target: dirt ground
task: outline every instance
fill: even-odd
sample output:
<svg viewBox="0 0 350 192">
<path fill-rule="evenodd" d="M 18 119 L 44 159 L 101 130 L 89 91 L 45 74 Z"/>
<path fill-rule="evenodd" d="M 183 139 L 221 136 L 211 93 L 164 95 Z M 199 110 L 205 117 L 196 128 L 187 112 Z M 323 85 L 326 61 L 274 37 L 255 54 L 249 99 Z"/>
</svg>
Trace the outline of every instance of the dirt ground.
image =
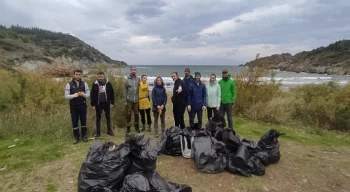
<svg viewBox="0 0 350 192">
<path fill-rule="evenodd" d="M 330 191 L 345 192 L 350 190 L 350 149 L 343 147 L 313 147 L 303 146 L 282 139 L 280 148 L 282 156 L 280 161 L 276 164 L 270 165 L 266 168 L 266 173 L 263 177 L 255 176 L 248 178 L 238 175 L 234 175 L 225 171 L 217 174 L 210 174 L 197 171 L 193 159 L 186 159 L 182 157 L 160 156 L 157 162 L 157 171 L 161 176 L 170 181 L 190 185 L 194 192 L 212 191 L 229 192 L 238 192 L 249 191 L 253 192 L 268 191 L 300 192 L 305 191 L 325 192 Z M 88 144 L 73 146 L 64 158 L 50 163 L 36 166 L 29 171 L 23 172 L 13 172 L 5 174 L 0 174 L 1 186 L 0 191 L 60 191 L 64 192 L 77 191 L 77 178 L 81 163 L 85 157 Z"/>
</svg>

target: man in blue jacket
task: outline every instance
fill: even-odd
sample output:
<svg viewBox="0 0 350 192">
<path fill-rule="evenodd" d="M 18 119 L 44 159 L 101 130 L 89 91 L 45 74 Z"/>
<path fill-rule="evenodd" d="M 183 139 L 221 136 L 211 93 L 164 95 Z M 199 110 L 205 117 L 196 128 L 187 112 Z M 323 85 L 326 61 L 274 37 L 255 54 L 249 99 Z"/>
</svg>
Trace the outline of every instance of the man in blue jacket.
<svg viewBox="0 0 350 192">
<path fill-rule="evenodd" d="M 195 115 L 197 114 L 197 116 L 199 128 L 202 128 L 202 114 L 204 109 L 205 111 L 206 107 L 206 88 L 204 84 L 200 81 L 201 76 L 202 75 L 198 72 L 195 73 L 195 78 L 194 82 L 190 84 L 188 94 L 188 110 L 190 113 L 190 126 L 193 128 Z"/>
</svg>

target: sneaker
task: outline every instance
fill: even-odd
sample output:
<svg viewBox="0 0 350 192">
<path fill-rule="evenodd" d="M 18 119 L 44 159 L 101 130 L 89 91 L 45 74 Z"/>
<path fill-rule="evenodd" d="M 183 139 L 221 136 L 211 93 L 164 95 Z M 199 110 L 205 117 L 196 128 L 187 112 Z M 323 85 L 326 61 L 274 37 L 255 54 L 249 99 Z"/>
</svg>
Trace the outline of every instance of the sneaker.
<svg viewBox="0 0 350 192">
<path fill-rule="evenodd" d="M 75 137 L 77 138 L 74 138 L 73 144 L 75 145 L 75 144 L 79 143 L 79 138 Z"/>
<path fill-rule="evenodd" d="M 88 142 L 88 138 L 86 134 L 85 136 L 82 137 L 82 141 L 84 142 Z"/>
</svg>

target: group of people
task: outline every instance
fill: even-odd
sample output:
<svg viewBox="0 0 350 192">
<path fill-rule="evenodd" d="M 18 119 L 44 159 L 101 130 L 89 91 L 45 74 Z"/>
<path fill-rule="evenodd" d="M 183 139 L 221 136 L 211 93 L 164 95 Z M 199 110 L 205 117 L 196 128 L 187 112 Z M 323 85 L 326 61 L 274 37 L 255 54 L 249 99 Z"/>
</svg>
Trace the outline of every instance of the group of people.
<svg viewBox="0 0 350 192">
<path fill-rule="evenodd" d="M 198 127 L 202 128 L 202 121 L 203 111 L 207 110 L 208 120 L 217 113 L 222 111 L 223 115 L 227 114 L 228 128 L 233 129 L 232 112 L 232 107 L 235 101 L 236 95 L 236 88 L 234 80 L 230 76 L 227 69 L 222 70 L 222 79 L 217 82 L 215 74 L 211 74 L 209 83 L 206 85 L 201 80 L 201 74 L 195 71 L 194 78 L 190 73 L 190 69 L 186 68 L 184 72 L 185 76 L 182 80 L 176 71 L 171 74 L 174 83 L 171 100 L 173 107 L 174 125 L 182 128 L 186 127 L 184 119 L 186 109 L 189 117 L 189 126 L 193 128 L 195 118 L 197 115 Z M 124 87 L 124 95 L 126 110 L 126 132 L 129 133 L 131 128 L 131 121 L 132 113 L 134 116 L 134 127 L 136 132 L 151 131 L 152 126 L 151 110 L 153 113 L 153 125 L 155 137 L 159 137 L 158 124 L 159 118 L 162 133 L 165 131 L 165 120 L 166 106 L 168 98 L 163 79 L 159 76 L 155 79 L 153 88 L 150 95 L 149 87 L 146 74 L 139 77 L 136 75 L 137 71 L 136 67 L 130 67 L 130 73 L 125 80 Z M 82 70 L 75 70 L 73 80 L 66 84 L 65 94 L 65 98 L 70 100 L 70 109 L 74 138 L 74 144 L 78 143 L 80 138 L 79 125 L 79 118 L 81 123 L 81 133 L 82 141 L 87 142 L 88 140 L 87 136 L 86 119 L 87 110 L 86 99 L 91 95 L 91 106 L 96 112 L 96 133 L 95 137 L 100 137 L 100 123 L 102 111 L 104 111 L 107 122 L 107 135 L 115 136 L 111 128 L 110 110 L 114 105 L 114 90 L 112 85 L 109 81 L 105 79 L 103 71 L 97 74 L 97 79 L 92 85 L 91 93 L 87 84 L 81 80 Z M 142 127 L 139 126 L 139 116 L 141 116 Z"/>
</svg>

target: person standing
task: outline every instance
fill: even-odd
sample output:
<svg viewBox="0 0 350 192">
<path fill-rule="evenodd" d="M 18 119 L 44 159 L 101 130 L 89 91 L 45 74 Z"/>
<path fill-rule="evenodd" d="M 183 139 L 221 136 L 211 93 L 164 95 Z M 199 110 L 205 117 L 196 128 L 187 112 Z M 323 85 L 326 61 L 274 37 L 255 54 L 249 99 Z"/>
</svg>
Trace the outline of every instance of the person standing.
<svg viewBox="0 0 350 192">
<path fill-rule="evenodd" d="M 91 95 L 91 103 L 92 109 L 96 111 L 96 133 L 95 138 L 99 138 L 101 134 L 100 127 L 100 126 L 102 111 L 104 111 L 107 123 L 107 134 L 111 136 L 115 136 L 111 128 L 110 110 L 114 105 L 115 98 L 114 94 L 114 90 L 112 84 L 107 80 L 106 80 L 103 72 L 98 72 L 97 75 L 97 80 L 92 84 Z"/>
<path fill-rule="evenodd" d="M 172 76 L 173 81 L 174 79 L 173 95 L 171 99 L 172 99 L 173 107 L 173 112 L 175 124 L 175 126 L 180 127 L 181 129 L 185 128 L 184 117 L 184 115 L 186 107 L 186 103 L 188 95 L 188 91 L 185 86 L 183 81 L 178 77 L 178 73 L 173 71 Z"/>
<path fill-rule="evenodd" d="M 87 109 L 86 100 L 90 95 L 90 91 L 88 86 L 85 82 L 81 80 L 82 70 L 74 70 L 74 76 L 72 80 L 73 81 L 68 82 L 65 88 L 65 98 L 69 100 L 71 117 L 74 139 L 73 144 L 77 144 L 78 143 L 80 138 L 79 125 L 79 118 L 80 120 L 82 141 L 86 142 L 88 141 L 87 134 L 86 120 L 87 118 Z"/>
<path fill-rule="evenodd" d="M 191 69 L 187 68 L 184 70 L 184 74 L 185 76 L 182 81 L 184 82 L 184 86 L 183 88 L 188 91 L 190 86 L 194 81 L 194 79 L 192 75 L 190 74 L 190 70 Z M 189 119 L 189 123 L 191 124 L 190 120 L 191 114 L 191 112 L 187 110 Z M 186 103 L 188 103 L 187 99 L 189 98 L 186 98 Z"/>
<path fill-rule="evenodd" d="M 228 71 L 227 69 L 223 69 L 222 74 L 222 78 L 219 82 L 221 90 L 221 104 L 220 109 L 223 115 L 225 115 L 226 112 L 227 114 L 227 118 L 228 124 L 230 129 L 233 129 L 233 122 L 232 117 L 233 119 L 232 112 L 232 107 L 235 102 L 236 96 L 236 86 L 234 81 L 228 73 Z"/>
<path fill-rule="evenodd" d="M 154 123 L 155 137 L 157 138 L 159 137 L 158 130 L 158 120 L 160 116 L 161 124 L 161 126 L 162 134 L 165 130 L 165 115 L 166 111 L 167 95 L 163 80 L 160 76 L 158 76 L 155 81 L 154 84 L 155 86 L 153 87 L 152 94 L 152 100 L 153 106 L 152 110 L 154 115 Z"/>
<path fill-rule="evenodd" d="M 204 84 L 200 81 L 201 75 L 198 71 L 195 74 L 195 80 L 194 82 L 190 84 L 188 94 L 188 110 L 191 114 L 190 119 L 190 126 L 193 128 L 195 115 L 197 114 L 197 116 L 199 128 L 202 128 L 202 114 L 204 109 L 205 111 L 206 107 L 206 88 Z"/>
<path fill-rule="evenodd" d="M 149 91 L 149 85 L 147 81 L 147 76 L 142 74 L 139 89 L 139 108 L 141 117 L 142 127 L 141 131 L 144 131 L 145 129 L 145 125 L 146 121 L 145 116 L 146 114 L 147 118 L 148 132 L 151 132 L 151 126 L 152 122 L 150 113 L 151 109 L 150 110 L 151 104 L 150 106 Z"/>
<path fill-rule="evenodd" d="M 137 73 L 136 67 L 132 66 L 130 69 L 130 74 L 125 81 L 124 86 L 124 96 L 126 108 L 127 116 L 126 121 L 127 119 L 127 128 L 126 133 L 130 133 L 131 123 L 131 118 L 132 112 L 134 115 L 134 125 L 136 132 L 140 133 L 139 126 L 139 92 L 139 86 L 140 78 L 136 76 L 136 71 Z"/>
<path fill-rule="evenodd" d="M 209 122 L 210 118 L 214 116 L 220 110 L 221 96 L 221 88 L 217 81 L 216 80 L 216 76 L 215 74 L 211 74 L 210 77 L 210 81 L 208 85 L 206 85 L 207 95 L 207 112 L 208 120 Z"/>
</svg>

